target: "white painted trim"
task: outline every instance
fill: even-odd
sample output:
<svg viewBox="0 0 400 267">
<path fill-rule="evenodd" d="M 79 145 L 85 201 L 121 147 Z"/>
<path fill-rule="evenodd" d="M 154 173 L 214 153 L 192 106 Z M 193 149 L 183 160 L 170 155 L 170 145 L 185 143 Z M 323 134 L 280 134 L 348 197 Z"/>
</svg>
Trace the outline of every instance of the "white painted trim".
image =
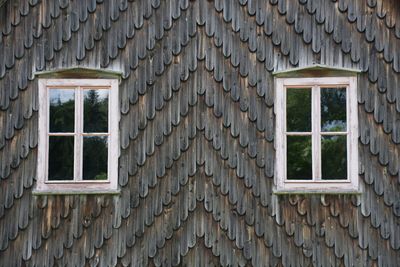
<svg viewBox="0 0 400 267">
<path fill-rule="evenodd" d="M 73 133 L 69 133 L 67 132 L 65 133 L 59 132 L 57 133 L 48 133 L 48 136 L 74 136 L 77 134 Z"/>
<path fill-rule="evenodd" d="M 46 88 L 46 79 L 40 79 L 38 83 L 39 87 L 38 94 L 39 109 L 38 116 L 38 151 L 37 174 L 37 178 L 36 187 L 39 191 L 42 189 L 47 176 L 47 157 L 48 153 L 46 153 L 47 149 L 46 145 L 48 141 L 46 140 L 47 138 L 48 127 L 47 124 L 48 121 L 47 116 L 48 112 L 47 111 L 47 92 L 42 88 Z"/>
<path fill-rule="evenodd" d="M 331 195 L 332 194 L 342 195 L 346 194 L 357 195 L 362 194 L 362 191 L 358 189 L 353 188 L 355 189 L 349 188 L 350 189 L 331 188 L 330 187 L 328 191 L 326 188 L 317 189 L 313 189 L 308 188 L 304 189 L 283 189 L 277 190 L 279 189 L 273 189 L 273 193 L 278 195 L 297 194 L 318 194 L 323 195 L 327 194 Z"/>
<path fill-rule="evenodd" d="M 286 164 L 283 164 L 283 160 L 285 160 L 285 155 L 284 155 L 286 148 L 286 139 L 284 134 L 286 130 L 284 118 L 286 118 L 286 111 L 284 103 L 285 103 L 285 94 L 283 88 L 283 79 L 275 79 L 275 88 L 280 89 L 275 91 L 275 105 L 274 105 L 276 121 L 275 140 L 276 157 L 275 164 L 276 165 L 275 170 L 274 180 L 277 187 L 282 189 L 284 186 L 284 182 L 286 170 Z"/>
<path fill-rule="evenodd" d="M 321 180 L 321 165 L 320 154 L 321 144 L 319 138 L 321 113 L 320 112 L 320 90 L 315 84 L 312 88 L 312 104 L 311 102 L 312 109 L 311 113 L 312 129 L 312 180 L 317 181 Z"/>
<path fill-rule="evenodd" d="M 348 131 L 344 132 L 322 132 L 321 130 L 320 134 L 321 132 L 321 136 L 325 136 L 340 135 L 348 135 L 349 133 Z"/>
<path fill-rule="evenodd" d="M 341 193 L 358 192 L 359 181 L 358 172 L 358 114 L 357 91 L 357 77 L 326 77 L 322 78 L 275 78 L 275 97 L 276 131 L 275 146 L 276 150 L 275 171 L 275 182 L 276 186 L 275 193 L 292 193 L 298 192 L 305 193 Z M 321 180 L 321 135 L 347 135 L 347 179 L 339 180 Z M 346 132 L 321 132 L 320 89 L 328 86 L 331 87 L 346 87 L 346 104 L 347 128 Z M 287 160 L 286 155 L 286 138 L 291 135 L 312 135 L 312 160 L 313 176 L 311 180 L 286 180 L 287 167 L 286 164 Z M 286 92 L 288 87 L 293 88 L 297 88 L 312 87 L 312 132 L 286 132 Z"/>
<path fill-rule="evenodd" d="M 79 85 L 77 88 L 75 91 L 76 98 L 75 107 L 75 127 L 74 131 L 76 135 L 75 136 L 74 142 L 75 146 L 74 161 L 74 181 L 79 181 L 83 180 L 82 177 L 82 173 L 83 163 L 82 165 L 83 149 L 82 138 L 81 134 L 83 131 L 83 115 L 84 113 L 83 108 L 83 104 L 82 91 Z M 53 181 L 48 181 L 49 184 Z"/>
<path fill-rule="evenodd" d="M 284 133 L 288 136 L 312 136 L 312 132 L 286 132 Z"/>
<path fill-rule="evenodd" d="M 330 86 L 335 87 L 339 87 L 348 85 L 351 77 L 325 77 L 323 78 L 278 78 L 276 79 L 281 79 L 284 86 L 294 86 L 298 87 L 311 86 L 321 86 L 325 87 Z"/>
<path fill-rule="evenodd" d="M 118 89 L 118 79 L 39 79 L 39 125 L 38 148 L 37 183 L 36 182 L 35 194 L 71 194 L 118 193 L 118 169 L 119 147 L 119 118 L 120 120 Z M 68 181 L 48 181 L 48 136 L 75 136 L 74 141 L 74 180 Z M 74 133 L 49 133 L 49 101 L 48 96 L 49 88 L 65 88 L 68 87 L 75 91 L 75 114 Z M 93 88 L 98 89 L 109 89 L 108 126 L 108 133 L 83 133 L 83 97 L 82 90 L 86 88 Z M 108 153 L 107 180 L 97 181 L 86 181 L 82 180 L 83 136 L 107 136 L 108 144 Z"/>
<path fill-rule="evenodd" d="M 349 134 L 348 137 L 348 177 L 354 187 L 358 188 L 359 184 L 358 169 L 358 113 L 357 90 L 357 77 L 351 77 L 349 86 L 347 91 L 349 96 L 348 103 L 349 116 L 347 118 L 347 126 Z"/>
<path fill-rule="evenodd" d="M 101 136 L 108 136 L 111 134 L 109 133 L 97 132 L 99 133 L 82 133 L 80 134 L 84 137 L 88 137 Z"/>
<path fill-rule="evenodd" d="M 118 80 L 114 79 L 115 80 L 111 80 L 111 87 L 109 97 L 109 128 L 108 130 L 110 134 L 109 136 L 108 151 L 108 177 L 110 181 L 110 186 L 113 190 L 118 188 L 118 169 L 119 147 L 120 149 L 119 140 L 119 128 L 120 114 L 119 107 L 118 84 Z"/>
<path fill-rule="evenodd" d="M 351 182 L 348 180 L 342 179 L 344 180 L 321 180 L 323 179 L 315 180 L 294 180 L 290 179 L 292 180 L 286 180 L 285 183 L 289 184 L 304 183 L 311 182 L 317 184 L 329 184 L 333 183 L 338 184 L 346 184 Z"/>
<path fill-rule="evenodd" d="M 112 86 L 112 81 L 115 79 L 45 79 L 46 81 L 46 86 L 49 87 L 91 87 L 89 88 L 97 87 L 104 88 L 104 89 L 108 88 Z"/>
</svg>

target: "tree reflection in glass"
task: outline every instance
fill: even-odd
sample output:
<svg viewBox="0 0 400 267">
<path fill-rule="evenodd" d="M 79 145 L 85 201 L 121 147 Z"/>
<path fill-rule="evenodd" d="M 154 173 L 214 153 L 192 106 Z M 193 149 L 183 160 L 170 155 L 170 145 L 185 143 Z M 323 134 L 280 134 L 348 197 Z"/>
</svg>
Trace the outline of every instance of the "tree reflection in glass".
<svg viewBox="0 0 400 267">
<path fill-rule="evenodd" d="M 287 136 L 287 179 L 292 180 L 312 180 L 312 153 L 311 136 Z"/>
<path fill-rule="evenodd" d="M 311 88 L 287 88 L 287 104 L 286 102 L 287 109 L 287 132 L 311 132 Z"/>
<path fill-rule="evenodd" d="M 321 88 L 321 130 L 324 132 L 328 132 L 346 131 L 346 88 Z"/>
<path fill-rule="evenodd" d="M 107 136 L 87 136 L 83 138 L 83 180 L 107 180 L 107 161 L 108 157 L 107 154 L 108 148 L 107 150 L 108 145 Z"/>
<path fill-rule="evenodd" d="M 73 89 L 49 89 L 50 105 L 50 132 L 55 133 L 67 132 L 71 133 L 74 132 L 74 118 L 75 98 L 75 94 Z"/>
<path fill-rule="evenodd" d="M 108 90 L 102 89 L 96 90 L 90 89 L 92 90 L 84 90 L 84 133 L 97 133 L 101 132 L 104 133 L 108 132 L 108 102 L 109 94 Z"/>
<path fill-rule="evenodd" d="M 331 179 L 335 180 L 338 179 L 347 179 L 347 158 L 346 135 L 336 135 L 334 136 L 322 136 L 321 140 L 322 160 L 321 158 L 322 166 L 322 179 L 328 180 Z"/>
<path fill-rule="evenodd" d="M 48 180 L 73 180 L 74 158 L 74 136 L 49 136 L 49 153 Z"/>
</svg>

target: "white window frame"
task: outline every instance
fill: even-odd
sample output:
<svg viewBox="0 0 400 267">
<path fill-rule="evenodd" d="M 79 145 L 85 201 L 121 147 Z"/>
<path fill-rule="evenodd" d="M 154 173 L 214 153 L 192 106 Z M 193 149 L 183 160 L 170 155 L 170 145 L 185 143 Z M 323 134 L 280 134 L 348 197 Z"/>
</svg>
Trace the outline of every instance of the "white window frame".
<svg viewBox="0 0 400 267">
<path fill-rule="evenodd" d="M 119 110 L 118 89 L 118 79 L 39 79 L 39 120 L 37 178 L 34 194 L 97 194 L 118 193 L 118 169 L 119 147 L 119 120 L 120 114 Z M 74 180 L 59 181 L 48 180 L 48 168 L 49 124 L 49 91 L 52 88 L 62 89 L 65 88 L 76 88 L 70 90 L 75 90 L 75 122 L 74 133 L 69 134 L 74 137 Z M 107 180 L 82 180 L 82 173 L 83 117 L 83 89 L 109 89 L 108 118 L 108 155 Z M 51 133 L 51 135 L 55 135 L 66 136 L 62 133 L 58 134 Z M 89 134 L 94 136 L 95 134 Z"/>
<path fill-rule="evenodd" d="M 276 90 L 275 94 L 276 98 L 275 106 L 276 122 L 276 130 L 275 143 L 276 150 L 275 175 L 276 193 L 359 193 L 358 188 L 359 181 L 358 172 L 358 114 L 357 91 L 357 78 L 354 76 L 350 77 L 334 77 L 312 78 L 276 78 L 275 86 Z M 346 109 L 347 131 L 341 133 L 347 136 L 347 180 L 322 180 L 319 176 L 321 165 L 321 146 L 320 139 L 321 133 L 320 126 L 321 122 L 320 99 L 320 87 L 346 87 Z M 287 88 L 297 88 L 296 87 L 307 88 L 311 88 L 312 92 L 311 110 L 312 118 L 312 130 L 311 134 L 312 142 L 312 169 L 313 175 L 312 180 L 288 180 L 286 176 L 287 168 L 286 135 L 286 94 Z M 338 133 L 332 132 L 332 136 Z"/>
</svg>

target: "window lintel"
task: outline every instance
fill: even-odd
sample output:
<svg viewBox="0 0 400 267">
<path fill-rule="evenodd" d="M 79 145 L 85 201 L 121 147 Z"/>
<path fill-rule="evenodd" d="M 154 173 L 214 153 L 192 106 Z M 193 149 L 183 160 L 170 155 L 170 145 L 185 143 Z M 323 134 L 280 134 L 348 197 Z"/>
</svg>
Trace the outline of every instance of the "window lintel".
<svg viewBox="0 0 400 267">
<path fill-rule="evenodd" d="M 358 73 L 361 73 L 361 70 L 351 68 L 335 67 L 319 64 L 312 65 L 284 70 L 276 71 L 272 73 L 275 78 L 307 78 L 330 77 L 346 77 L 357 76 Z"/>
<path fill-rule="evenodd" d="M 106 69 L 101 69 L 76 66 L 78 67 L 63 68 L 43 71 L 35 72 L 33 73 L 34 77 L 42 78 L 55 79 L 67 79 L 69 78 L 74 79 L 120 79 L 123 74 L 121 71 Z"/>
</svg>

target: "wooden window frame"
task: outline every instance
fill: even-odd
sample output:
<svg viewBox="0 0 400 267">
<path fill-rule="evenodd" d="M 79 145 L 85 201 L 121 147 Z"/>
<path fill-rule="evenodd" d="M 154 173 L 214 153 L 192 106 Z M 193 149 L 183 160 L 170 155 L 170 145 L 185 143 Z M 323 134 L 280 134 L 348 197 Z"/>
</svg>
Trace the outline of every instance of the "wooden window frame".
<svg viewBox="0 0 400 267">
<path fill-rule="evenodd" d="M 312 78 L 276 78 L 275 82 L 276 94 L 275 112 L 276 116 L 276 132 L 275 143 L 276 150 L 275 173 L 275 193 L 359 193 L 358 160 L 358 114 L 357 91 L 357 78 L 354 76 L 349 77 L 334 77 Z M 346 87 L 346 113 L 347 127 L 346 132 L 332 132 L 332 135 L 347 135 L 347 180 L 321 180 L 319 177 L 321 169 L 321 144 L 320 138 L 321 134 L 320 127 L 321 122 L 320 101 L 320 87 Z M 312 92 L 311 108 L 312 122 L 311 136 L 312 140 L 312 171 L 313 175 L 312 180 L 287 180 L 286 173 L 287 169 L 286 138 L 287 134 L 286 129 L 286 96 L 287 88 L 297 88 L 295 87 L 305 88 L 303 87 L 311 88 Z M 291 135 L 297 134 L 290 131 Z M 304 133 L 298 133 L 298 135 L 304 135 Z"/>
<path fill-rule="evenodd" d="M 39 122 L 37 176 L 36 187 L 33 194 L 112 194 L 119 193 L 118 186 L 118 170 L 119 146 L 119 118 L 118 79 L 39 79 Z M 102 136 L 108 135 L 108 155 L 107 180 L 82 180 L 82 174 L 83 170 L 82 161 L 82 154 L 83 136 L 87 135 L 94 136 L 99 134 L 87 134 L 83 133 L 83 89 L 109 89 L 108 114 L 108 133 L 101 133 Z M 50 136 L 65 136 L 70 135 L 75 136 L 74 147 L 74 180 L 52 181 L 48 180 L 48 148 Z M 52 88 L 74 88 L 75 94 L 75 102 L 74 133 L 70 134 L 58 133 L 49 133 L 49 92 Z"/>
</svg>

